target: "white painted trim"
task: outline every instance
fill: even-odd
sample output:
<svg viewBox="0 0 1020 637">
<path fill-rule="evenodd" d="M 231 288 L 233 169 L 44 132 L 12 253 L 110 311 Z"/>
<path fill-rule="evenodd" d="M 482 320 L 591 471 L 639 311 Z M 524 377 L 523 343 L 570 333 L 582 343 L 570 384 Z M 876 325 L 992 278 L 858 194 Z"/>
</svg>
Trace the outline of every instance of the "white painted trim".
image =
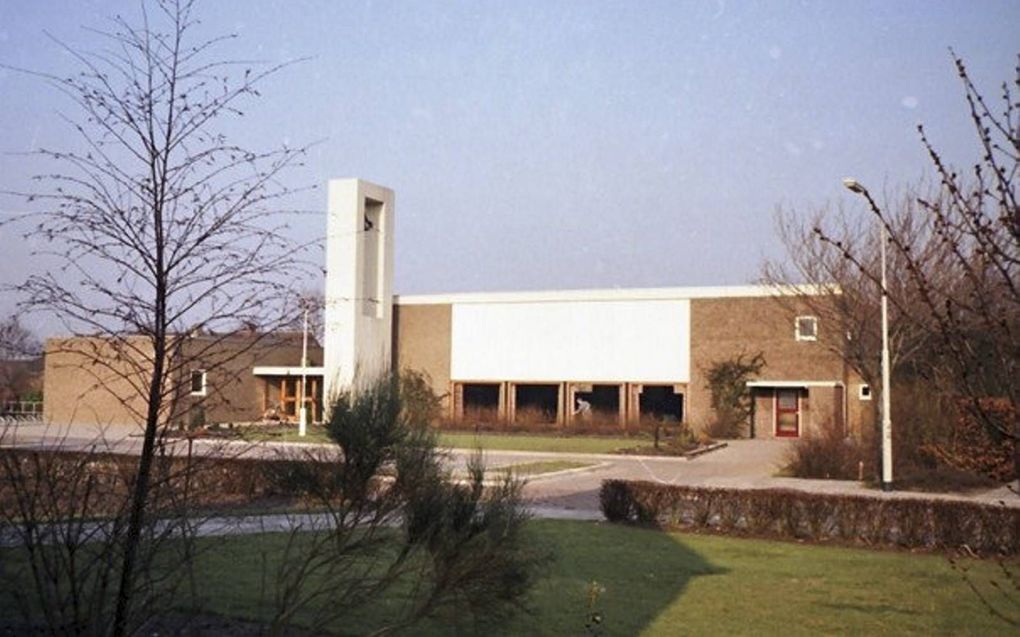
<svg viewBox="0 0 1020 637">
<path fill-rule="evenodd" d="M 253 375 L 258 376 L 323 376 L 324 367 L 311 367 L 303 368 L 300 366 L 262 366 L 253 368 Z"/>
<path fill-rule="evenodd" d="M 394 303 L 398 305 L 433 305 L 438 304 L 560 302 L 595 301 L 675 300 L 686 299 L 741 298 L 788 296 L 816 296 L 841 293 L 837 285 L 805 285 L 780 287 L 759 285 L 699 287 L 628 288 L 533 291 L 460 293 L 425 295 L 406 295 L 394 296 Z"/>
<path fill-rule="evenodd" d="M 857 385 L 858 393 L 858 400 L 863 401 L 871 401 L 873 395 L 870 391 L 870 387 L 867 383 L 862 383 Z M 867 388 L 869 392 L 867 396 L 864 395 L 864 391 Z"/>
<path fill-rule="evenodd" d="M 795 329 L 795 339 L 802 342 L 806 341 L 809 342 L 818 340 L 819 320 L 817 316 L 811 315 L 801 315 L 795 317 L 794 325 Z M 805 320 L 813 321 L 814 326 L 814 333 L 809 335 L 802 335 L 800 331 L 801 321 Z"/>
<path fill-rule="evenodd" d="M 196 391 L 192 389 L 189 393 L 190 396 L 206 396 L 207 392 L 207 371 L 204 369 L 198 369 L 196 370 L 191 370 L 189 377 L 189 389 L 193 386 L 192 383 L 195 374 L 201 374 L 201 390 Z"/>
<path fill-rule="evenodd" d="M 789 388 L 830 387 L 840 387 L 844 384 L 840 381 L 826 381 L 822 380 L 808 381 L 799 381 L 747 381 L 746 386 L 750 388 L 776 388 L 780 389 Z"/>
</svg>

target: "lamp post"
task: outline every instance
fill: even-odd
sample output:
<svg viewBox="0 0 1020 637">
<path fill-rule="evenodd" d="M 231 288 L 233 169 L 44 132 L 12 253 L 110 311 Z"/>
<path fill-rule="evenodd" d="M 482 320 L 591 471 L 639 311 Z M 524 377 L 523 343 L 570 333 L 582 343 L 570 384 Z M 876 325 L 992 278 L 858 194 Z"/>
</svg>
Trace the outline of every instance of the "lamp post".
<svg viewBox="0 0 1020 637">
<path fill-rule="evenodd" d="M 307 365 L 308 367 L 307 354 L 308 324 L 308 309 L 304 309 L 303 326 L 303 336 L 301 366 L 301 385 L 300 396 L 299 419 L 299 436 L 302 437 L 306 436 L 307 424 L 306 392 L 307 372 Z"/>
<path fill-rule="evenodd" d="M 850 191 L 863 196 L 867 201 L 872 211 L 879 218 L 880 232 L 881 286 L 881 317 L 882 339 L 881 365 L 882 383 L 882 428 L 882 460 L 881 487 L 883 491 L 891 491 L 893 479 L 892 442 L 890 372 L 887 270 L 886 245 L 888 241 L 886 225 L 883 220 L 881 211 L 867 189 L 854 178 L 844 178 L 843 185 Z"/>
</svg>

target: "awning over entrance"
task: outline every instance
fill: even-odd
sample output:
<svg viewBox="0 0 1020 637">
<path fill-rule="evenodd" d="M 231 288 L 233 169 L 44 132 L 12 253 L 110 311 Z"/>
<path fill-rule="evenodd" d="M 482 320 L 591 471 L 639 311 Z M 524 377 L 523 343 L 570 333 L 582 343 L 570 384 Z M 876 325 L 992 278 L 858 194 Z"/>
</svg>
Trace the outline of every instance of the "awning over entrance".
<svg viewBox="0 0 1020 637">
<path fill-rule="evenodd" d="M 317 376 L 321 377 L 324 373 L 324 368 L 320 366 L 316 367 L 284 366 L 262 366 L 253 368 L 253 375 L 258 376 Z"/>
</svg>

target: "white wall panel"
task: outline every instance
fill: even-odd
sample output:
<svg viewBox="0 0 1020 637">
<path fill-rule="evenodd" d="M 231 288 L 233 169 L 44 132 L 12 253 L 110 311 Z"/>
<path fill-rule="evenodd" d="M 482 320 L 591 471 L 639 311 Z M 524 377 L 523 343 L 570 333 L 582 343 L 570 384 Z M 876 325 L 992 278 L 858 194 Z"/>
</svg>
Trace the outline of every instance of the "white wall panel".
<svg viewBox="0 0 1020 637">
<path fill-rule="evenodd" d="M 562 381 L 567 380 L 657 382 L 677 383 L 689 381 L 690 308 L 688 300 L 644 300 L 640 301 L 591 301 L 500 303 L 457 303 L 453 305 L 451 371 L 454 380 Z"/>
</svg>

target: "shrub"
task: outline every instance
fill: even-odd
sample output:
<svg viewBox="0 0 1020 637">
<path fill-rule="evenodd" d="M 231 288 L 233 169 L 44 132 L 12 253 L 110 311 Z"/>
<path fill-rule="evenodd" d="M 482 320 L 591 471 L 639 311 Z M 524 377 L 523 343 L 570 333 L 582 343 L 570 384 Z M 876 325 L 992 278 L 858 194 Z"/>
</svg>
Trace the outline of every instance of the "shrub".
<svg viewBox="0 0 1020 637">
<path fill-rule="evenodd" d="M 431 377 L 427 373 L 414 370 L 402 370 L 399 375 L 399 385 L 402 408 L 406 411 L 406 416 L 410 421 L 427 424 L 437 422 L 442 413 L 442 396 L 436 394 L 432 387 Z"/>
<path fill-rule="evenodd" d="M 868 466 L 872 464 L 869 449 L 856 438 L 844 436 L 839 429 L 830 423 L 826 423 L 816 431 L 810 430 L 790 447 L 786 460 L 786 470 L 793 476 L 803 478 L 854 480 L 858 478 L 861 462 Z"/>
<path fill-rule="evenodd" d="M 18 498 L 30 494 L 43 493 L 47 481 L 74 479 L 59 489 L 52 489 L 45 504 L 52 517 L 61 518 L 71 517 L 82 506 L 80 489 L 89 484 L 90 514 L 107 516 L 120 506 L 130 487 L 128 477 L 137 460 L 136 456 L 84 451 L 41 451 L 9 448 L 0 450 L 0 465 L 4 479 L 0 484 L 0 510 L 5 514 L 15 512 Z M 164 498 L 179 500 L 187 487 L 189 505 L 197 507 L 213 506 L 248 502 L 256 498 L 292 495 L 287 476 L 304 463 L 296 460 L 216 457 L 212 456 L 194 457 L 174 456 L 163 459 L 168 477 L 161 486 L 167 493 Z"/>
<path fill-rule="evenodd" d="M 930 491 L 961 490 L 990 487 L 1009 480 L 1013 473 L 1012 440 L 1003 437 L 997 438 L 983 427 L 977 419 L 969 416 L 965 405 L 931 394 L 930 388 L 922 383 L 907 382 L 897 385 L 893 405 L 893 453 L 894 481 L 899 487 Z M 787 458 L 786 471 L 796 477 L 826 479 L 857 479 L 863 462 L 863 475 L 868 479 L 877 479 L 879 448 L 879 438 L 874 430 L 866 429 L 860 437 L 844 438 L 836 427 L 828 424 L 815 431 L 809 431 L 794 444 Z M 999 404 L 994 401 L 986 401 L 987 411 L 992 413 Z M 1010 418 L 1007 404 L 1001 417 Z"/>
<path fill-rule="evenodd" d="M 731 359 L 715 362 L 705 372 L 707 380 L 706 388 L 711 391 L 711 404 L 714 412 L 714 416 L 705 431 L 713 438 L 738 438 L 747 436 L 752 409 L 750 393 L 747 387 L 747 381 L 761 372 L 765 364 L 764 355 L 760 352 L 751 357 L 741 354 Z"/>
<path fill-rule="evenodd" d="M 985 476 L 998 482 L 1005 482 L 1016 478 L 1014 457 L 1016 440 L 1003 435 L 1001 431 L 1014 431 L 1015 421 L 1020 416 L 1009 400 L 988 398 L 978 401 L 978 405 L 972 405 L 969 401 L 959 400 L 953 405 L 956 416 L 955 424 L 942 439 L 925 444 L 922 449 L 943 464 L 959 471 Z M 984 412 L 984 419 L 993 419 L 1000 424 L 991 430 L 976 413 L 977 409 Z"/>
<path fill-rule="evenodd" d="M 340 450 L 324 457 L 321 448 L 304 451 L 304 459 L 315 460 L 290 474 L 292 488 L 323 511 L 320 525 L 310 530 L 303 520 L 291 528 L 291 538 L 315 529 L 307 543 L 288 542 L 277 579 L 272 633 L 290 624 L 295 613 L 311 612 L 316 619 L 308 624 L 314 633 L 337 623 L 385 590 L 400 589 L 405 598 L 401 609 L 390 616 L 376 634 L 405 630 L 423 618 L 441 614 L 450 618 L 498 619 L 517 609 L 533 583 L 538 565 L 548 557 L 525 541 L 525 527 L 530 515 L 522 496 L 523 481 L 508 473 L 495 485 L 486 483 L 480 454 L 467 464 L 467 477 L 455 481 L 436 445 L 434 431 L 429 428 L 430 402 L 422 376 L 389 376 L 355 391 L 340 392 L 333 404 L 327 431 Z M 314 465 L 315 471 L 299 470 Z"/>
<path fill-rule="evenodd" d="M 626 482 L 617 480 L 608 480 L 603 482 L 600 492 L 600 507 L 607 520 L 611 522 L 627 522 L 634 518 L 633 502 Z"/>
<path fill-rule="evenodd" d="M 810 493 L 783 489 L 755 490 L 682 486 L 636 481 L 608 480 L 603 482 L 600 494 L 603 513 L 609 521 L 647 524 L 668 528 L 687 528 L 742 535 L 806 540 L 818 542 L 837 541 L 861 545 L 932 549 L 962 548 L 982 554 L 1020 554 L 1020 508 L 947 499 L 891 498 L 854 495 Z"/>
<path fill-rule="evenodd" d="M 4 538 L 5 557 L 0 560 L 0 605 L 22 615 L 25 634 L 109 634 L 116 596 L 110 586 L 122 574 L 120 561 L 138 457 L 93 451 L 64 451 L 56 449 L 0 448 L 0 529 Z M 254 460 L 175 453 L 172 447 L 161 447 L 153 460 L 153 470 L 139 550 L 139 576 L 132 591 L 146 602 L 128 617 L 130 635 L 143 630 L 138 627 L 150 619 L 188 604 L 186 588 L 197 546 L 192 542 L 208 513 L 204 509 L 227 504 L 250 503 L 253 498 L 278 493 L 266 467 L 286 464 Z"/>
</svg>

